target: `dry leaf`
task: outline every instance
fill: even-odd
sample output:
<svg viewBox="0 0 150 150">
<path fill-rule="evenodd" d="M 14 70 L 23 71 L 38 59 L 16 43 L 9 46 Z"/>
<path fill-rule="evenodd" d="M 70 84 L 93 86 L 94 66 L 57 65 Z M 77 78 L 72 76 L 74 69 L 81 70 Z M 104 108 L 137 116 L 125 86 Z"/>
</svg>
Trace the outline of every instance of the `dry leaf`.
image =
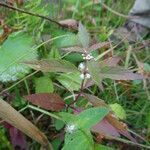
<svg viewBox="0 0 150 150">
<path fill-rule="evenodd" d="M 12 125 L 13 126 L 17 128 L 24 133 L 30 137 L 34 140 L 38 142 L 44 146 L 48 146 L 49 144 L 49 142 L 46 136 L 35 126 L 28 120 L 23 116 L 7 103 L 4 100 L 0 99 L 0 118 L 1 118 L 5 121 Z"/>
</svg>

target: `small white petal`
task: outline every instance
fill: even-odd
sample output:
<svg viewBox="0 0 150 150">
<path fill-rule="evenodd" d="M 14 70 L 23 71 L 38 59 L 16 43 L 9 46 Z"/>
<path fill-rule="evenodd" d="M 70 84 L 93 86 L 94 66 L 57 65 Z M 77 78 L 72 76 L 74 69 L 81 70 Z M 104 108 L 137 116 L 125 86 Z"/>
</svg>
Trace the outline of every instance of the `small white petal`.
<svg viewBox="0 0 150 150">
<path fill-rule="evenodd" d="M 83 79 L 84 79 L 85 75 L 84 77 L 84 74 L 80 74 L 80 78 Z"/>
<path fill-rule="evenodd" d="M 85 68 L 85 64 L 84 63 L 80 63 L 78 67 L 80 70 L 84 70 Z"/>
<path fill-rule="evenodd" d="M 91 76 L 88 72 L 85 76 L 85 78 L 90 79 L 91 77 Z"/>
<path fill-rule="evenodd" d="M 70 124 L 66 125 L 65 131 L 69 133 L 73 133 L 76 129 L 76 126 L 73 124 Z"/>
</svg>

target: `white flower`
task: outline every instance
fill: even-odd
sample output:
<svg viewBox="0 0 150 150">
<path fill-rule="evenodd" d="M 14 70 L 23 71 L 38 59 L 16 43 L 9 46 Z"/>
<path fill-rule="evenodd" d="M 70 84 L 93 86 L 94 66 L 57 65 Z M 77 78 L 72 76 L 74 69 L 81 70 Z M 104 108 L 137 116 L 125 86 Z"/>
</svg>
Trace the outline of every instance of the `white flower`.
<svg viewBox="0 0 150 150">
<path fill-rule="evenodd" d="M 73 133 L 76 129 L 76 128 L 75 124 L 67 124 L 65 130 L 67 133 Z"/>
<path fill-rule="evenodd" d="M 90 54 L 82 54 L 84 60 L 90 60 L 95 58 Z"/>
<path fill-rule="evenodd" d="M 84 63 L 80 63 L 78 67 L 81 71 L 85 69 L 85 64 Z"/>
<path fill-rule="evenodd" d="M 85 75 L 84 77 L 84 74 L 80 74 L 80 78 L 83 79 L 84 79 Z"/>
<path fill-rule="evenodd" d="M 90 79 L 91 77 L 92 76 L 88 73 L 86 73 L 85 76 L 85 78 Z"/>
</svg>

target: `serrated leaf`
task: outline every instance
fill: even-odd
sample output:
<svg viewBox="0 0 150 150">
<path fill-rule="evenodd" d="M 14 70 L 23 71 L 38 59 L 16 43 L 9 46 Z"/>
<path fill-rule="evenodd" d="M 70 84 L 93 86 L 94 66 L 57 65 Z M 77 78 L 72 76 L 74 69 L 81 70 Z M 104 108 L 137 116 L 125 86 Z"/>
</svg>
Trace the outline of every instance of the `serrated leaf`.
<svg viewBox="0 0 150 150">
<path fill-rule="evenodd" d="M 5 121 L 17 128 L 24 133 L 41 144 L 45 146 L 47 146 L 49 142 L 48 141 L 45 135 L 35 126 L 23 116 L 7 103 L 1 99 L 0 100 L 0 118 L 1 118 Z"/>
<path fill-rule="evenodd" d="M 32 68 L 36 70 L 39 70 L 45 72 L 68 72 L 66 73 L 71 72 L 78 71 L 78 69 L 71 63 L 67 61 L 59 59 L 60 60 L 56 59 L 49 59 L 49 60 L 29 61 L 23 62 L 23 63 Z"/>
<path fill-rule="evenodd" d="M 62 74 L 58 77 L 56 79 L 65 87 L 70 91 L 78 91 L 80 89 L 82 80 L 80 77 L 80 73 L 78 72 L 73 72 L 75 73 Z"/>
<path fill-rule="evenodd" d="M 35 92 L 38 93 L 53 93 L 54 91 L 54 89 L 52 81 L 49 77 L 45 76 L 38 78 L 35 79 Z"/>
<path fill-rule="evenodd" d="M 109 112 L 109 109 L 102 107 L 100 108 L 93 108 L 87 109 L 82 112 L 77 116 L 77 120 L 75 121 L 78 125 L 80 128 L 89 129 L 104 118 Z"/>
<path fill-rule="evenodd" d="M 65 138 L 65 142 L 64 146 L 62 150 L 93 150 L 94 146 L 91 134 L 90 133 L 90 132 L 83 130 L 84 131 L 78 130 L 72 133 L 73 134 L 66 133 Z"/>
<path fill-rule="evenodd" d="M 90 43 L 90 38 L 89 34 L 86 29 L 82 24 L 80 21 L 78 31 L 78 36 L 79 40 L 84 48 L 88 48 Z"/>
<path fill-rule="evenodd" d="M 24 96 L 24 98 L 33 104 L 41 107 L 42 108 L 46 109 L 47 110 L 55 111 L 59 111 L 63 109 L 65 106 L 65 104 L 62 98 L 58 95 L 53 93 L 54 94 L 50 93 L 52 94 L 48 93 L 40 93 L 38 94 L 34 94 L 26 96 Z"/>
<path fill-rule="evenodd" d="M 35 50 L 31 52 L 33 44 L 32 39 L 32 38 L 25 33 L 21 32 L 17 32 L 10 35 L 0 48 L 0 57 L 1 55 L 0 64 L 0 81 L 5 82 L 11 81 L 15 81 L 29 72 L 29 67 L 28 67 L 23 64 L 21 64 L 18 62 L 23 61 L 33 60 L 37 58 L 37 53 Z"/>
<path fill-rule="evenodd" d="M 134 80 L 143 79 L 145 78 L 141 75 L 136 73 L 134 73 L 131 71 L 118 66 L 115 67 L 111 66 L 107 66 L 104 64 L 94 61 L 89 61 L 88 64 L 89 71 L 91 75 L 92 76 L 94 81 L 98 84 L 99 84 L 100 80 L 106 78 L 117 80 Z"/>
<path fill-rule="evenodd" d="M 142 75 L 134 73 L 132 71 L 119 67 L 114 67 L 104 66 L 101 68 L 100 75 L 104 78 L 109 78 L 115 80 L 140 80 L 145 78 L 142 76 Z"/>
<path fill-rule="evenodd" d="M 101 83 L 103 78 L 100 76 L 100 71 L 97 67 L 97 62 L 93 61 L 88 61 L 87 64 L 89 72 L 92 78 L 97 85 L 100 86 Z"/>
</svg>

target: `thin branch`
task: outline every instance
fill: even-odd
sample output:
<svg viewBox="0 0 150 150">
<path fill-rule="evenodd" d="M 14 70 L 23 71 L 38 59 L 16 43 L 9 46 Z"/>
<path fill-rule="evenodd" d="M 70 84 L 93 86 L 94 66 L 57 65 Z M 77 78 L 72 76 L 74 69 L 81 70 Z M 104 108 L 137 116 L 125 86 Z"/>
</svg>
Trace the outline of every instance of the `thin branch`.
<svg viewBox="0 0 150 150">
<path fill-rule="evenodd" d="M 37 17 L 41 18 L 56 24 L 61 27 L 69 29 L 68 28 L 68 27 L 63 25 L 56 21 L 48 17 L 41 15 L 31 12 L 18 8 L 12 6 L 2 2 L 0 2 L 0 6 L 10 9 L 16 11 L 26 14 Z"/>
</svg>

